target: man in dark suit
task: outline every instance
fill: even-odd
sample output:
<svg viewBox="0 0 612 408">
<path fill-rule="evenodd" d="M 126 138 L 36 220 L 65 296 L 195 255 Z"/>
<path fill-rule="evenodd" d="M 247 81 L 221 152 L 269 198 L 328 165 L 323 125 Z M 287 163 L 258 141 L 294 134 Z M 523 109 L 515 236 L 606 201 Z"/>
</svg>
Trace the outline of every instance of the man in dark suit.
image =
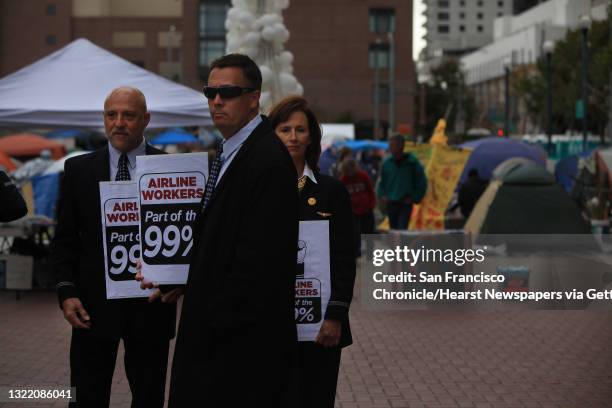
<svg viewBox="0 0 612 408">
<path fill-rule="evenodd" d="M 143 133 L 150 119 L 144 96 L 138 89 L 123 87 L 111 91 L 104 104 L 104 126 L 109 141 L 108 146 L 94 152 L 70 159 L 66 162 L 56 235 L 52 245 L 52 257 L 57 279 L 57 290 L 64 317 L 73 326 L 70 353 L 71 385 L 76 388 L 76 403 L 70 403 L 74 407 L 109 407 L 111 384 L 119 342 L 123 338 L 125 350 L 125 368 L 133 398 L 132 407 L 163 407 L 169 342 L 175 331 L 176 308 L 174 304 L 151 303 L 144 299 L 106 300 L 99 181 L 130 180 L 136 176 L 136 155 L 163 153 L 146 144 Z"/>
<path fill-rule="evenodd" d="M 287 150 L 275 135 L 266 117 L 258 115 L 261 84 L 261 74 L 256 64 L 247 56 L 232 53 L 213 62 L 205 91 L 211 115 L 224 140 L 218 155 L 212 164 L 201 211 L 194 226 L 195 242 L 184 299 L 172 370 L 169 407 L 290 407 L 292 402 L 286 400 L 292 376 L 296 347 L 296 330 L 294 318 L 294 293 L 298 228 L 296 172 Z"/>
</svg>

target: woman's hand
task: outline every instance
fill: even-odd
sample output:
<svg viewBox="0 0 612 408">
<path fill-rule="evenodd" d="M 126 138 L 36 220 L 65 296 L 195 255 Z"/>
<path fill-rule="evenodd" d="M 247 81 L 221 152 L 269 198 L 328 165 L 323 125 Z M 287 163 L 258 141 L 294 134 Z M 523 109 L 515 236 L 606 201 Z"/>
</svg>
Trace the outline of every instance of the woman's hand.
<svg viewBox="0 0 612 408">
<path fill-rule="evenodd" d="M 329 319 L 325 319 L 322 324 L 319 332 L 315 341 L 315 343 L 322 345 L 324 347 L 333 347 L 338 345 L 340 341 L 341 333 L 341 322 L 335 320 Z"/>
</svg>

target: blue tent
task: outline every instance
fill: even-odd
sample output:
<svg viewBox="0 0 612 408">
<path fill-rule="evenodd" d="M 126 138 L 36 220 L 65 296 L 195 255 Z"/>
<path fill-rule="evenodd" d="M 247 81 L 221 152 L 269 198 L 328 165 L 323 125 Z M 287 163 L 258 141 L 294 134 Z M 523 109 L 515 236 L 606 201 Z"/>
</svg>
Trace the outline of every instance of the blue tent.
<svg viewBox="0 0 612 408">
<path fill-rule="evenodd" d="M 155 145 L 168 145 L 173 144 L 194 143 L 198 142 L 197 137 L 190 133 L 185 132 L 181 130 L 174 129 L 170 129 L 157 135 L 154 139 L 151 140 L 151 143 Z"/>
<path fill-rule="evenodd" d="M 494 169 L 500 164 L 510 158 L 519 157 L 527 158 L 544 167 L 546 163 L 547 154 L 541 147 L 506 138 L 496 137 L 488 137 L 460 144 L 460 147 L 473 149 L 473 150 L 464 168 L 459 184 L 460 185 L 467 179 L 467 175 L 470 169 L 477 169 L 480 178 L 487 180 L 491 178 Z"/>
</svg>

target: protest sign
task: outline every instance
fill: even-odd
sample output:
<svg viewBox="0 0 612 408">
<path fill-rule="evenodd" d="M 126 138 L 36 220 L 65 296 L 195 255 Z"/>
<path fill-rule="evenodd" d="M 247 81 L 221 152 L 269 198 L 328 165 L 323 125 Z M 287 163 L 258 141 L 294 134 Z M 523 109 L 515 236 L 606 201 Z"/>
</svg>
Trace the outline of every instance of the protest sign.
<svg viewBox="0 0 612 408">
<path fill-rule="evenodd" d="M 184 284 L 187 280 L 191 251 L 193 247 L 193 235 L 192 224 L 197 216 L 208 173 L 208 153 L 190 153 L 186 154 L 137 156 L 138 181 L 140 212 L 140 231 L 142 239 L 142 274 L 147 280 L 162 284 Z"/>
<path fill-rule="evenodd" d="M 330 272 L 329 237 L 329 221 L 301 221 L 299 225 L 298 254 L 298 264 L 295 288 L 295 317 L 298 329 L 298 341 L 314 341 L 320 329 L 331 293 Z"/>
<path fill-rule="evenodd" d="M 146 297 L 151 294 L 152 290 L 141 290 L 139 283 L 135 280 L 136 264 L 140 256 L 139 223 L 138 190 L 135 182 L 129 181 L 120 181 L 116 182 L 99 182 L 101 205 L 102 227 L 102 236 L 104 252 L 106 288 L 107 299 Z"/>
</svg>

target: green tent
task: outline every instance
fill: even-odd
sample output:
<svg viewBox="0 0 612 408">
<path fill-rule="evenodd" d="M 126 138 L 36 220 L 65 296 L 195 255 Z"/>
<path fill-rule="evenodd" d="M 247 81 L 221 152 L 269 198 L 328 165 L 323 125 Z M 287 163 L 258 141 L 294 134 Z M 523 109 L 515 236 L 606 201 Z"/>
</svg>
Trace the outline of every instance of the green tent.
<svg viewBox="0 0 612 408">
<path fill-rule="evenodd" d="M 521 160 L 510 159 L 498 166 L 489 185 L 479 200 L 464 227 L 465 231 L 476 235 L 481 234 L 591 234 L 589 223 L 583 218 L 579 209 L 562 187 L 556 183 L 555 178 L 542 167 L 534 163 Z"/>
</svg>

